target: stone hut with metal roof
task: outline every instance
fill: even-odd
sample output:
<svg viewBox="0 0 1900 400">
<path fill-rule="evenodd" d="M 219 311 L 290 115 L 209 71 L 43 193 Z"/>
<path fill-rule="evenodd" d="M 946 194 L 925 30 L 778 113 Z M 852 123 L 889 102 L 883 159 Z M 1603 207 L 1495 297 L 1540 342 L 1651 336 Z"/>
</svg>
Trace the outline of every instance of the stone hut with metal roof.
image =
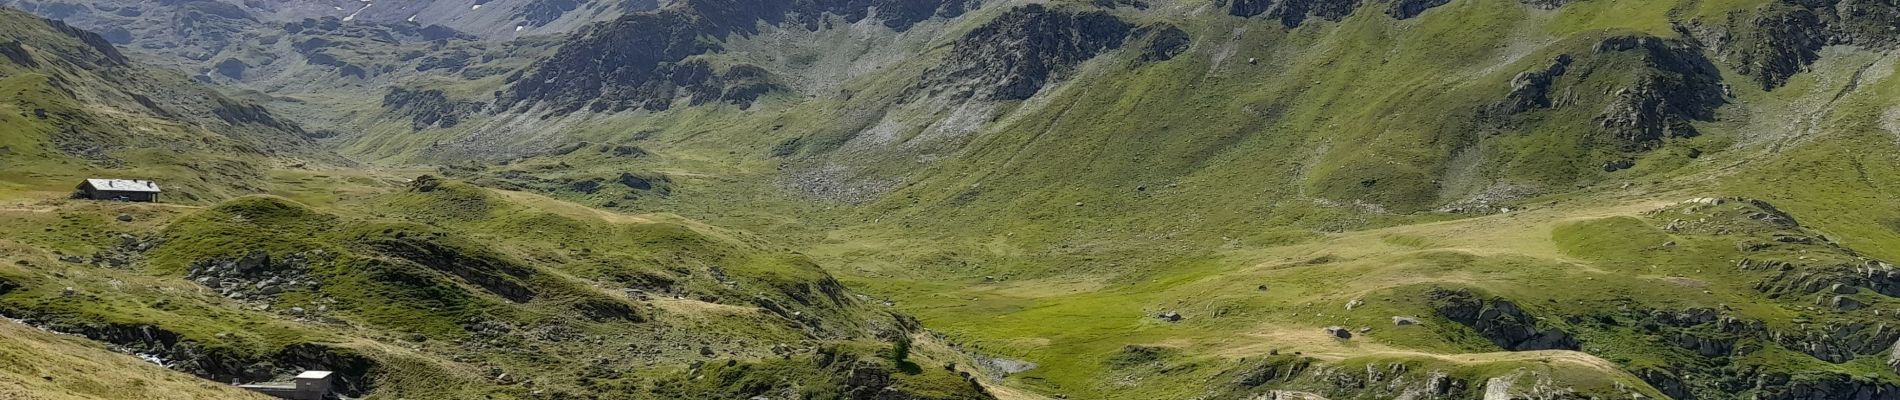
<svg viewBox="0 0 1900 400">
<path fill-rule="evenodd" d="M 162 190 L 155 182 L 144 180 L 112 179 L 87 179 L 78 186 L 75 197 L 84 199 L 141 202 L 156 202 Z"/>
</svg>

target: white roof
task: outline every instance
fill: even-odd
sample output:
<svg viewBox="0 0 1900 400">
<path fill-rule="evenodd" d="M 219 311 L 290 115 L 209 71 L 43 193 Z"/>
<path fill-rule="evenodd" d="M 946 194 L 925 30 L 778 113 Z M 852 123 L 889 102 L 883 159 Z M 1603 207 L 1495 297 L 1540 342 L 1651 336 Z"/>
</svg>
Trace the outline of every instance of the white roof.
<svg viewBox="0 0 1900 400">
<path fill-rule="evenodd" d="M 326 379 L 333 373 L 330 371 L 317 371 L 314 370 L 310 371 L 306 371 L 296 376 L 296 379 Z"/>
<path fill-rule="evenodd" d="M 87 184 L 98 190 L 113 191 L 140 192 L 162 192 L 157 184 L 151 181 L 143 180 L 111 179 L 86 179 Z"/>
</svg>

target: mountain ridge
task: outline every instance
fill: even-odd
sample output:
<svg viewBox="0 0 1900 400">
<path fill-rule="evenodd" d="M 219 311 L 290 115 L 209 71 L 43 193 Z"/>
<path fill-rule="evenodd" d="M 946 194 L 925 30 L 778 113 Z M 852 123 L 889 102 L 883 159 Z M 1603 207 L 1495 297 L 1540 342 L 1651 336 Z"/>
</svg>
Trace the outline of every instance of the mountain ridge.
<svg viewBox="0 0 1900 400">
<path fill-rule="evenodd" d="M 446 377 L 472 382 L 463 394 L 534 397 L 488 372 L 503 372 L 570 395 L 678 397 L 960 398 L 1738 398 L 1900 398 L 1894 355 L 1892 260 L 1900 243 L 1896 159 L 1895 6 L 1874 0 L 1649 2 L 1629 0 L 805 1 L 685 0 L 642 6 L 633 2 L 523 2 L 498 11 L 551 7 L 534 34 L 509 38 L 505 23 L 477 29 L 392 21 L 405 11 L 355 18 L 237 3 L 201 4 L 199 23 L 232 22 L 231 30 L 138 35 L 131 43 L 177 40 L 216 52 L 127 50 L 125 58 L 181 67 L 262 105 L 225 111 L 254 126 L 266 112 L 293 114 L 312 146 L 368 162 L 309 170 L 250 166 L 252 189 L 207 192 L 209 209 L 167 217 L 155 250 L 116 250 L 75 221 L 42 235 L 0 238 L 85 253 L 164 276 L 247 283 L 260 277 L 224 273 L 261 247 L 274 261 L 320 249 L 381 276 L 311 261 L 321 285 L 286 290 L 329 295 L 341 319 L 389 335 L 359 338 L 380 382 L 351 393 L 415 395 L 418 382 Z M 582 343 L 594 337 L 643 338 L 650 329 L 658 340 L 744 339 L 610 356 Z M 21 312 L 45 312 L 62 278 L 21 266 L 27 291 L 0 294 Z M 560 360 L 518 360 L 508 353 L 442 343 L 463 335 L 546 345 Z M 275 237 L 242 237 L 236 224 L 289 222 Z M 367 5 L 402 10 L 468 5 L 441 1 Z M 263 296 L 274 307 L 311 307 L 306 298 Z M 555 321 L 583 332 L 530 330 L 533 321 Z M 433 301 L 450 307 L 433 310 L 376 307 Z M 276 342 L 235 347 L 268 356 Z M 566 368 L 596 358 L 603 368 Z M 87 209 L 60 203 L 63 216 Z"/>
</svg>

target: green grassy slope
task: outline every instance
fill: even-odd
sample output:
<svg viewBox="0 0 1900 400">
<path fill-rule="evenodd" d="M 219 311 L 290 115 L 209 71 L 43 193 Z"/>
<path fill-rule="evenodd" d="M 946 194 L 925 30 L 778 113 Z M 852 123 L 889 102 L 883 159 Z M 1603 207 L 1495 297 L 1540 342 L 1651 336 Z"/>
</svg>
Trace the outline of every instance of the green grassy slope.
<svg viewBox="0 0 1900 400">
<path fill-rule="evenodd" d="M 1001 1 L 952 20 L 931 20 L 901 34 L 872 27 L 699 38 L 728 50 L 694 57 L 765 66 L 786 88 L 747 106 L 718 103 L 640 111 L 561 114 L 533 108 L 472 115 L 455 127 L 415 127 L 407 116 L 350 109 L 364 133 L 339 139 L 344 152 L 391 162 L 441 162 L 436 173 L 471 182 L 349 183 L 351 178 L 281 172 L 273 183 L 287 198 L 243 198 L 151 229 L 162 239 L 137 270 L 174 280 L 202 260 L 240 259 L 251 251 L 322 255 L 311 271 L 327 285 L 272 298 L 270 310 L 334 301 L 338 320 L 376 332 L 359 351 L 420 342 L 379 362 L 421 364 L 384 382 L 491 379 L 486 363 L 510 374 L 547 370 L 544 384 L 579 393 L 635 388 L 678 397 L 733 397 L 732 389 L 774 385 L 788 395 L 837 393 L 836 381 L 785 383 L 781 376 L 830 376 L 840 358 L 916 374 L 899 383 L 947 398 L 969 395 L 966 382 L 937 368 L 946 360 L 1024 394 L 1089 398 L 1242 398 L 1298 392 L 1334 398 L 1481 397 L 1492 389 L 1547 396 L 1745 398 L 1848 397 L 1900 391 L 1891 359 L 1892 260 L 1900 246 L 1895 185 L 1896 105 L 1890 50 L 1856 20 L 1825 27 L 1780 25 L 1817 12 L 1816 21 L 1882 15 L 1880 4 L 1759 1 L 1576 1 L 1548 8 L 1506 0 L 1457 0 L 1401 20 L 1381 11 L 1390 2 L 1288 2 L 1358 8 L 1329 18 L 1322 9 L 1293 28 L 1276 17 L 1237 17 L 1227 11 L 1241 2 L 1057 2 L 1032 12 Z M 565 365 L 594 355 L 572 343 L 537 343 L 560 357 L 470 350 L 443 343 L 485 335 L 472 318 L 514 327 L 553 320 L 590 334 L 659 331 L 657 338 L 748 337 L 750 343 L 707 347 L 746 360 L 691 369 L 695 346 L 603 362 L 624 374 Z M 957 344 L 912 365 L 868 356 L 916 331 L 874 304 L 881 297 Z M 343 342 L 358 336 L 287 324 L 245 327 L 243 352 L 268 353 L 299 341 Z M 960 89 L 1046 67 L 1057 82 L 1024 99 L 956 95 Z M 116 239 L 79 232 L 111 223 L 76 217 L 30 246 L 87 254 Z M 471 102 L 510 86 L 500 79 L 434 76 L 405 83 Z M 16 301 L 42 311 L 137 322 L 139 312 L 73 310 L 46 300 L 61 283 L 38 284 Z M 584 316 L 625 300 L 616 289 L 640 289 L 656 298 L 631 321 L 595 321 Z M 1060 23 L 1098 10 L 1143 33 L 1104 39 Z M 1151 56 L 1161 26 L 1179 27 L 1191 40 L 1178 55 Z M 758 340 L 801 342 L 812 350 L 775 358 Z M 250 320 L 195 310 L 185 317 L 214 328 Z M 1122 44 L 1087 57 L 1064 52 L 1109 39 Z M 843 78 L 812 71 L 865 62 Z M 328 93 L 325 104 L 366 99 L 366 94 Z M 471 393 L 520 394 L 514 389 L 471 384 Z M 1796 33 L 1834 35 L 1808 49 Z M 1022 41 L 969 36 L 1001 30 Z M 1000 68 L 955 69 L 975 59 Z M 629 216 L 595 209 L 674 213 Z M 185 332 L 215 343 L 217 332 Z M 1075 65 L 1035 64 L 1074 57 Z M 847 296 L 844 285 L 876 297 Z"/>
<path fill-rule="evenodd" d="M 8 321 L 0 322 L 0 330 L 9 340 L 0 343 L 0 354 L 13 361 L 0 375 L 0 394 L 13 399 L 47 400 L 124 398 L 127 393 L 139 393 L 150 398 L 185 399 L 217 398 L 236 399 L 264 399 L 268 397 L 173 372 L 126 354 L 116 353 L 83 339 L 61 336 Z"/>
<path fill-rule="evenodd" d="M 1103 54 L 1026 102 L 908 99 L 920 75 L 955 51 L 958 37 L 1015 5 L 994 5 L 951 24 L 920 56 L 844 83 L 846 97 L 774 98 L 746 110 L 723 105 L 559 119 L 582 150 L 453 170 L 488 184 L 527 188 L 602 207 L 675 211 L 811 242 L 811 253 L 850 285 L 893 298 L 925 323 L 986 352 L 1041 364 L 1006 380 L 1040 393 L 1092 398 L 1167 398 L 1182 393 L 1256 394 L 1274 387 L 1349 398 L 1394 395 L 1346 390 L 1322 382 L 1367 365 L 1401 364 L 1409 380 L 1440 372 L 1478 383 L 1525 368 L 1588 391 L 1624 386 L 1651 396 L 1785 396 L 1805 390 L 1851 393 L 1895 385 L 1884 358 L 1894 338 L 1872 328 L 1886 296 L 1873 289 L 1823 295 L 1840 270 L 1893 256 L 1892 145 L 1891 59 L 1879 44 L 1820 48 L 1814 64 L 1764 87 L 1768 67 L 1748 61 L 1787 4 L 1754 1 L 1692 2 L 1582 1 L 1547 10 L 1512 1 L 1452 1 L 1403 21 L 1365 8 L 1337 21 L 1313 19 L 1296 28 L 1174 2 L 1108 11 L 1135 24 L 1168 23 L 1192 33 L 1192 47 L 1168 61 L 1141 61 L 1139 44 Z M 1515 352 L 1434 308 L 1457 290 L 1513 302 L 1541 323 L 1575 338 L 1577 352 Z M 1762 198 L 1801 222 L 1793 232 L 1669 232 L 1672 220 L 1747 220 L 1747 210 L 1703 215 L 1670 205 L 1695 197 Z M 1662 102 L 1708 101 L 1649 132 L 1610 129 L 1627 93 L 1689 91 Z M 1235 376 L 1265 365 L 1300 364 L 1302 356 L 1331 373 L 1230 388 Z M 1561 62 L 1538 106 L 1504 113 L 1524 85 Z M 665 196 L 610 184 L 622 171 L 669 176 Z M 1795 236 L 1827 238 L 1783 250 L 1740 250 L 1737 245 Z M 1346 342 L 1327 338 L 1322 327 L 1373 328 Z M 837 203 L 836 188 L 869 187 L 875 194 Z M 1744 259 L 1793 267 L 1789 273 L 1737 267 Z M 956 110 L 975 105 L 1001 111 L 972 118 Z M 1188 319 L 1170 325 L 1152 316 L 1178 310 Z M 1393 315 L 1425 319 L 1420 326 L 1392 326 Z M 640 147 L 639 157 L 614 157 L 612 147 Z M 571 183 L 609 181 L 603 191 L 583 191 Z M 817 196 L 820 201 L 787 197 L 778 190 Z M 944 138 L 944 125 L 971 130 Z"/>
<path fill-rule="evenodd" d="M 256 189 L 262 181 L 261 170 L 273 163 L 295 163 L 299 159 L 336 162 L 313 151 L 301 128 L 253 104 L 229 98 L 174 73 L 131 61 L 95 34 L 12 10 L 0 11 L 0 36 L 7 39 L 8 59 L 0 63 L 0 128 L 7 132 L 0 141 L 0 197 L 68 192 L 83 177 L 162 179 L 176 201 L 202 203 Z"/>
<path fill-rule="evenodd" d="M 366 195 L 319 208 L 274 196 L 241 197 L 204 209 L 151 205 L 45 202 L 0 210 L 7 226 L 46 226 L 43 230 L 10 233 L 0 238 L 8 262 L 0 274 L 0 312 L 31 323 L 154 354 L 180 370 L 218 381 L 260 381 L 314 367 L 338 370 L 347 394 L 413 398 L 527 398 L 533 392 L 629 398 L 719 398 L 744 392 L 743 397 L 808 387 L 877 391 L 889 387 L 924 398 L 986 398 L 980 389 L 949 371 L 919 368 L 931 355 L 890 356 L 890 341 L 916 334 L 914 323 L 852 295 L 806 258 L 677 217 L 623 215 L 597 211 L 535 195 L 496 192 L 452 181 L 424 180 L 408 189 L 305 174 L 285 186 L 330 185 L 366 190 Z M 670 383 L 706 374 L 731 374 L 752 384 L 693 388 Z M 851 374 L 879 377 L 872 381 L 847 381 Z M 119 212 L 134 216 L 131 223 L 112 219 Z"/>
</svg>

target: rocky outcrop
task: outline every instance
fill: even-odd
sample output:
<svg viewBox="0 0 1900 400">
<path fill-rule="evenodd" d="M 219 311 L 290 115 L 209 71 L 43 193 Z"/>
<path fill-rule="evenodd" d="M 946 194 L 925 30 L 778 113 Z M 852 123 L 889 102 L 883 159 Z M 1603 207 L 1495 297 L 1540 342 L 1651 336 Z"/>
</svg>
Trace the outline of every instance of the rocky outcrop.
<svg viewBox="0 0 1900 400">
<path fill-rule="evenodd" d="M 522 303 L 534 299 L 538 293 L 525 282 L 537 272 L 532 268 L 503 258 L 499 255 L 452 246 L 429 237 L 401 235 L 366 239 L 363 244 L 383 254 L 455 276 L 475 286 L 513 302 Z"/>
<path fill-rule="evenodd" d="M 217 291 L 220 296 L 241 301 L 257 301 L 267 304 L 283 293 L 293 291 L 316 291 L 322 282 L 310 276 L 307 256 L 300 254 L 274 259 L 264 251 L 255 251 L 235 260 L 213 260 L 194 263 L 187 272 L 186 278 Z"/>
<path fill-rule="evenodd" d="M 1693 400 L 1697 399 L 1690 387 L 1682 381 L 1680 377 L 1666 370 L 1653 368 L 1648 368 L 1632 372 L 1636 376 L 1671 398 L 1677 400 Z"/>
<path fill-rule="evenodd" d="M 518 10 L 518 16 L 526 21 L 531 26 L 539 27 L 549 24 L 569 12 L 579 8 L 585 3 L 580 0 L 530 0 L 528 4 Z"/>
<path fill-rule="evenodd" d="M 1559 349 L 1576 350 L 1579 346 L 1578 341 L 1570 334 L 1560 329 L 1546 327 L 1511 301 L 1502 298 L 1482 299 L 1467 290 L 1453 290 L 1434 288 L 1429 294 L 1432 306 L 1440 316 L 1471 328 L 1498 346 L 1508 350 L 1517 351 Z"/>
<path fill-rule="evenodd" d="M 1756 353 L 1766 346 L 1776 346 L 1831 363 L 1847 363 L 1863 357 L 1890 352 L 1900 338 L 1900 332 L 1877 320 L 1857 320 L 1853 318 L 1829 318 L 1820 322 L 1798 317 L 1799 326 L 1791 328 L 1772 328 L 1760 321 L 1739 318 L 1715 309 L 1693 308 L 1681 310 L 1623 311 L 1619 317 L 1603 316 L 1593 317 L 1610 327 L 1642 326 L 1657 340 L 1691 352 L 1693 357 L 1671 359 L 1677 365 L 1667 368 L 1644 367 L 1631 372 L 1676 399 L 1729 398 L 1727 394 L 1750 388 L 1757 394 L 1750 398 L 1773 399 L 1856 398 L 1831 396 L 1854 395 L 1870 390 L 1875 394 L 1888 390 L 1857 383 L 1858 378 L 1821 372 L 1776 378 L 1752 364 L 1714 368 L 1701 367 L 1731 365 L 1738 357 Z"/>
<path fill-rule="evenodd" d="M 1235 389 L 1245 391 L 1260 387 L 1269 383 L 1290 380 L 1302 374 L 1317 361 L 1310 358 L 1286 355 L 1276 355 L 1258 359 L 1242 360 L 1241 366 L 1222 374 L 1226 381 L 1231 382 L 1231 386 Z"/>
<path fill-rule="evenodd" d="M 1146 27 L 1141 30 L 1147 33 L 1137 35 L 1145 37 L 1147 42 L 1139 59 L 1144 62 L 1165 61 L 1188 51 L 1192 43 L 1192 38 L 1188 33 L 1173 25 L 1165 25 Z"/>
<path fill-rule="evenodd" d="M 1134 26 L 1102 11 L 1079 12 L 1031 4 L 1010 10 L 992 21 L 975 29 L 957 41 L 951 53 L 940 66 L 926 70 L 924 79 L 911 91 L 946 95 L 956 98 L 974 97 L 993 100 L 1024 100 L 1034 95 L 1051 82 L 1063 78 L 1079 64 L 1107 50 L 1120 48 L 1129 37 Z"/>
<path fill-rule="evenodd" d="M 1888 347 L 1889 355 L 1886 361 L 1887 366 L 1897 374 L 1900 374 L 1900 340 L 1898 340 Z M 0 293 L 4 293 L 4 285 L 0 285 Z"/>
<path fill-rule="evenodd" d="M 1655 147 L 1664 138 L 1697 136 L 1698 132 L 1689 122 L 1714 120 L 1714 109 L 1726 103 L 1720 72 L 1698 49 L 1686 43 L 1651 37 L 1619 37 L 1604 40 L 1597 47 L 1597 53 L 1623 52 L 1635 54 L 1646 67 L 1629 86 L 1615 92 L 1597 120 L 1606 133 L 1623 144 L 1626 148 L 1645 149 Z"/>
<path fill-rule="evenodd" d="M 1234 367 L 1215 377 L 1212 392 L 1200 398 L 1219 399 L 1365 398 L 1392 399 L 1533 399 L 1556 400 L 1605 398 L 1602 393 L 1583 393 L 1574 388 L 1556 384 L 1548 374 L 1523 370 L 1497 371 L 1503 375 L 1487 376 L 1452 372 L 1434 368 L 1421 368 L 1417 362 L 1376 362 L 1347 366 L 1326 364 L 1305 356 L 1277 354 L 1258 358 L 1243 359 Z M 1595 389 L 1602 392 L 1620 392 L 1618 398 L 1643 398 L 1644 391 L 1620 385 L 1605 385 L 1615 387 Z"/>
<path fill-rule="evenodd" d="M 1521 72 L 1510 81 L 1511 90 L 1503 101 L 1492 107 L 1492 112 L 1502 114 L 1515 114 L 1543 108 L 1549 108 L 1554 106 L 1551 96 L 1557 79 L 1565 75 L 1573 60 L 1568 54 L 1558 56 L 1547 66 L 1541 69 Z"/>
<path fill-rule="evenodd" d="M 604 105 L 595 108 L 631 108 L 664 109 L 669 107 L 673 97 L 671 82 L 671 65 L 691 56 L 711 51 L 717 47 L 697 40 L 707 28 L 698 17 L 684 12 L 664 11 L 629 15 L 609 23 L 598 25 L 577 35 L 553 55 L 536 63 L 529 73 L 514 82 L 498 101 L 504 108 L 524 103 L 545 102 L 559 112 L 577 111 L 593 101 Z"/>
<path fill-rule="evenodd" d="M 1837 373 L 1823 372 L 1795 374 L 1781 373 L 1755 373 L 1750 381 L 1753 387 L 1750 398 L 1769 400 L 1823 400 L 1844 399 L 1867 400 L 1900 400 L 1900 385 L 1874 377 L 1862 377 Z"/>
<path fill-rule="evenodd" d="M 411 89 L 400 87 L 391 87 L 382 99 L 382 107 L 392 113 L 410 118 L 413 130 L 418 131 L 432 127 L 450 128 L 456 126 L 466 117 L 484 110 L 487 105 L 476 102 L 450 100 L 443 91 L 432 89 Z"/>
<path fill-rule="evenodd" d="M 51 331 L 75 335 L 110 344 L 125 352 L 147 355 L 162 361 L 170 368 L 216 382 L 263 382 L 309 370 L 333 370 L 337 393 L 347 396 L 363 396 L 373 389 L 380 363 L 353 350 L 316 343 L 297 343 L 273 350 L 255 352 L 226 345 L 210 345 L 161 326 L 139 324 L 95 323 L 74 323 L 49 318 L 45 319 L 22 310 L 4 310 L 8 316 L 20 318 L 23 323 Z"/>
<path fill-rule="evenodd" d="M 907 361 L 888 352 L 884 354 L 844 345 L 824 345 L 811 350 L 809 354 L 793 357 L 788 353 L 780 360 L 729 360 L 722 363 L 696 364 L 689 373 L 663 380 L 656 391 L 657 398 L 700 399 L 748 399 L 781 398 L 784 393 L 800 393 L 819 387 L 828 398 L 843 400 L 873 400 L 996 399 L 970 372 L 956 372 L 924 387 L 907 383 L 899 375 L 918 375 L 915 365 L 906 366 Z"/>
<path fill-rule="evenodd" d="M 668 12 L 653 14 L 637 14 L 614 23 L 635 26 L 622 29 L 599 29 L 581 41 L 566 45 L 554 56 L 537 64 L 534 72 L 517 81 L 499 101 L 505 106 L 534 101 L 547 102 L 559 112 L 575 111 L 584 107 L 595 112 L 635 109 L 666 110 L 682 98 L 693 106 L 725 101 L 746 108 L 760 97 L 778 88 L 765 69 L 747 64 L 737 64 L 719 71 L 707 60 L 685 58 L 716 50 L 716 45 L 701 42 L 697 36 L 714 28 L 703 25 L 704 21 L 679 13 Z M 596 57 L 607 57 L 606 63 L 587 59 Z"/>
<path fill-rule="evenodd" d="M 892 29 L 903 30 L 929 18 L 958 16 L 978 5 L 975 0 L 820 0 L 793 2 L 770 0 L 688 0 L 659 11 L 635 13 L 579 31 L 552 55 L 509 79 L 510 86 L 498 95 L 497 102 L 506 109 L 524 105 L 547 104 L 557 115 L 581 110 L 616 111 L 633 109 L 664 110 L 683 97 L 693 105 L 722 101 L 744 106 L 776 88 L 763 68 L 745 64 L 731 65 L 720 71 L 704 60 L 688 60 L 695 56 L 721 51 L 718 40 L 734 34 L 755 34 L 760 24 L 795 29 L 818 30 L 827 16 L 836 16 L 853 23 L 873 16 Z"/>
<path fill-rule="evenodd" d="M 1227 7 L 1230 15 L 1245 17 L 1263 16 L 1266 18 L 1280 21 L 1284 26 L 1289 28 L 1300 27 L 1308 18 L 1317 18 L 1330 21 L 1339 21 L 1352 14 L 1361 5 L 1361 0 L 1218 0 L 1215 5 Z M 1429 4 L 1435 0 L 1412 1 L 1412 7 Z M 1426 8 L 1418 8 L 1417 12 L 1421 12 Z"/>
<path fill-rule="evenodd" d="M 1407 19 L 1415 17 L 1429 9 L 1449 3 L 1451 0 L 1393 0 L 1387 11 L 1388 15 L 1396 19 Z"/>
<path fill-rule="evenodd" d="M 210 109 L 210 113 L 221 121 L 233 125 L 252 125 L 292 134 L 301 135 L 305 133 L 301 126 L 293 122 L 279 117 L 262 106 L 254 103 L 242 102 L 217 95 L 209 100 L 214 107 Z"/>
<path fill-rule="evenodd" d="M 1339 21 L 1351 15 L 1366 2 L 1362 0 L 1217 0 L 1216 5 L 1227 9 L 1228 14 L 1241 17 L 1263 17 L 1281 22 L 1286 28 L 1297 28 L 1313 18 L 1331 21 Z M 1407 19 L 1415 17 L 1430 9 L 1449 3 L 1451 0 L 1392 0 L 1383 12 L 1394 19 Z"/>
<path fill-rule="evenodd" d="M 1744 258 L 1737 263 L 1739 269 L 1746 271 L 1764 271 L 1768 272 L 1754 288 L 1772 298 L 1810 296 L 1819 294 L 1836 295 L 1851 295 L 1863 288 L 1888 297 L 1900 297 L 1900 269 L 1883 262 L 1870 260 L 1858 265 L 1842 264 L 1803 265 L 1784 261 L 1773 261 Z"/>
<path fill-rule="evenodd" d="M 122 54 L 107 40 L 95 33 L 77 28 L 57 20 L 51 20 L 47 23 L 58 32 L 78 40 L 90 49 L 98 57 L 93 59 L 95 65 L 85 67 L 94 68 L 105 66 L 123 66 L 128 64 L 129 60 Z"/>
<path fill-rule="evenodd" d="M 1900 24 L 1900 6 L 1888 1 L 1868 0 L 1819 0 L 1815 1 L 1782 1 L 1770 3 L 1751 14 L 1730 14 L 1720 21 L 1702 20 L 1684 28 L 1686 32 L 1708 44 L 1739 72 L 1752 78 L 1765 89 L 1774 89 L 1784 84 L 1788 78 L 1805 70 L 1807 66 L 1819 58 L 1819 50 L 1824 46 L 1836 44 L 1888 49 L 1900 44 L 1900 32 L 1892 28 Z"/>
<path fill-rule="evenodd" d="M 1560 8 L 1573 0 L 1520 0 L 1520 2 L 1535 8 L 1550 10 Z"/>
<path fill-rule="evenodd" d="M 19 40 L 0 43 L 0 56 L 3 56 L 15 65 L 31 68 L 37 67 L 38 63 Z"/>
<path fill-rule="evenodd" d="M 1726 103 L 1726 92 L 1719 70 L 1690 42 L 1646 36 L 1622 36 L 1601 40 L 1587 53 L 1579 55 L 1564 54 L 1556 56 L 1549 64 L 1519 73 L 1510 82 L 1509 90 L 1501 100 L 1480 110 L 1480 119 L 1508 127 L 1527 119 L 1521 116 L 1542 110 L 1578 106 L 1600 106 L 1596 119 L 1604 141 L 1627 151 L 1644 151 L 1660 146 L 1665 139 L 1695 136 L 1699 134 L 1692 122 L 1714 120 L 1714 110 Z M 1634 162 L 1613 161 L 1603 167 L 1610 172 L 1630 168 Z M 1593 99 L 1593 93 L 1610 93 L 1607 97 Z"/>
<path fill-rule="evenodd" d="M 1762 14 L 1745 21 L 1728 21 L 1729 26 L 1717 33 L 1703 35 L 1705 40 L 1715 45 L 1717 51 L 1725 55 L 1730 65 L 1743 75 L 1750 76 L 1765 89 L 1779 87 L 1791 76 L 1800 72 L 1819 57 L 1818 52 L 1826 43 L 1818 17 L 1810 10 L 1783 5 L 1768 7 Z"/>
</svg>

